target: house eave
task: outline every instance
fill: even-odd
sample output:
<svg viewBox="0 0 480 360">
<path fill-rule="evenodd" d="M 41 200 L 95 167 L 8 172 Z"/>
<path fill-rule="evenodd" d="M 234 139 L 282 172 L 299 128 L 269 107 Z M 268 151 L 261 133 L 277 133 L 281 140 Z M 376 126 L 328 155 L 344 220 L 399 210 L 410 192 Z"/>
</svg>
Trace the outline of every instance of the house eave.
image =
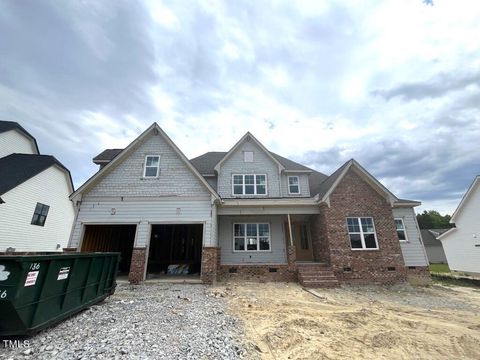
<svg viewBox="0 0 480 360">
<path fill-rule="evenodd" d="M 285 199 L 280 199 L 222 199 L 221 207 L 238 207 L 267 206 L 272 207 L 279 206 L 283 207 L 288 206 L 318 206 L 318 202 L 311 198 L 297 199 L 299 198 L 287 198 Z"/>
</svg>

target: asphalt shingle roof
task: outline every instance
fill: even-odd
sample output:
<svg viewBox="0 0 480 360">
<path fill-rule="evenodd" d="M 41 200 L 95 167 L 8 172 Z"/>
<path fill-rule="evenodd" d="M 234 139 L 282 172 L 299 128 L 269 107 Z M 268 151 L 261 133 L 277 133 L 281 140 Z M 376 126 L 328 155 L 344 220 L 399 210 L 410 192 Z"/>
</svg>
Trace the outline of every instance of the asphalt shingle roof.
<svg viewBox="0 0 480 360">
<path fill-rule="evenodd" d="M 98 161 L 110 161 L 118 155 L 123 149 L 107 149 L 105 150 L 93 158 L 93 162 Z"/>
<path fill-rule="evenodd" d="M 423 229 L 421 230 L 421 234 L 423 241 L 424 245 L 431 246 L 442 246 L 441 241 L 437 239 L 438 238 L 436 237 L 450 229 Z"/>
<path fill-rule="evenodd" d="M 15 153 L 2 158 L 0 158 L 0 195 L 2 195 L 26 181 L 40 173 L 53 165 L 57 165 L 66 171 L 71 179 L 69 170 L 56 159 L 52 156 L 48 155 L 20 154 Z"/>
</svg>

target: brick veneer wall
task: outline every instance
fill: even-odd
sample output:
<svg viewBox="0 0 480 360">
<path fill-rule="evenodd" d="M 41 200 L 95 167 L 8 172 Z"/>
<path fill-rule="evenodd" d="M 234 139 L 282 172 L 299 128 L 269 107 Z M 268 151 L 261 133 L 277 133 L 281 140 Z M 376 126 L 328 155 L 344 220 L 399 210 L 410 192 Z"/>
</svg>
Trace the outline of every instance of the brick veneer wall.
<svg viewBox="0 0 480 360">
<path fill-rule="evenodd" d="M 285 264 L 271 264 L 253 265 L 255 264 L 247 265 L 242 264 L 240 265 L 221 265 L 219 268 L 219 280 L 230 280 L 237 279 L 264 282 L 275 282 L 279 281 L 290 282 L 294 282 L 298 281 L 297 273 L 295 267 Z"/>
<path fill-rule="evenodd" d="M 432 283 L 430 272 L 428 267 L 415 266 L 411 266 L 406 268 L 406 272 L 408 281 L 413 285 L 428 285 Z"/>
<path fill-rule="evenodd" d="M 146 257 L 146 248 L 133 248 L 131 261 L 130 270 L 128 277 L 129 282 L 133 284 L 138 284 L 144 280 L 144 273 Z"/>
<path fill-rule="evenodd" d="M 201 272 L 201 278 L 202 282 L 208 284 L 212 284 L 216 282 L 217 278 L 217 274 L 220 263 L 220 248 L 216 247 L 203 247 L 202 251 Z"/>
<path fill-rule="evenodd" d="M 330 248 L 329 248 L 327 224 L 325 211 L 321 211 L 321 213 L 317 215 L 312 215 L 310 225 L 312 240 L 312 244 L 314 259 L 315 261 L 320 262 L 326 263 L 328 266 L 330 263 Z"/>
<path fill-rule="evenodd" d="M 327 241 L 330 255 L 330 264 L 338 280 L 343 283 L 364 284 L 390 284 L 406 281 L 406 270 L 396 230 L 390 203 L 361 178 L 354 170 L 350 169 L 330 197 L 330 207 L 321 208 L 325 221 L 325 226 L 319 226 L 314 237 L 317 241 L 316 249 L 318 258 L 322 258 L 322 251 L 326 246 L 319 246 L 318 241 L 322 242 Z M 347 217 L 373 217 L 379 248 L 379 250 L 365 250 L 355 251 L 351 249 L 346 222 Z M 346 272 L 343 268 L 351 268 L 352 272 Z"/>
</svg>

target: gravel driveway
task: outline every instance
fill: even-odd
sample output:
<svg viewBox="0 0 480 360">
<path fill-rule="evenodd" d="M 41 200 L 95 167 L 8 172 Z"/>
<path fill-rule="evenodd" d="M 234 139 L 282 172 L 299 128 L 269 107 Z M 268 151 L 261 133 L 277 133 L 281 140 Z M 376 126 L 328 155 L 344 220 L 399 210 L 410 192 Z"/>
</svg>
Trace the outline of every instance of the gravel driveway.
<svg viewBox="0 0 480 360">
<path fill-rule="evenodd" d="M 231 359 L 247 357 L 245 347 L 241 343 L 242 328 L 240 323 L 227 313 L 227 304 L 224 298 L 212 292 L 211 288 L 201 285 L 166 284 L 151 284 L 133 286 L 126 284 L 119 284 L 115 294 L 102 303 L 82 312 L 55 326 L 26 339 L 31 346 L 6 350 L 0 343 L 0 359 L 85 359 L 89 358 L 102 359 Z"/>
</svg>

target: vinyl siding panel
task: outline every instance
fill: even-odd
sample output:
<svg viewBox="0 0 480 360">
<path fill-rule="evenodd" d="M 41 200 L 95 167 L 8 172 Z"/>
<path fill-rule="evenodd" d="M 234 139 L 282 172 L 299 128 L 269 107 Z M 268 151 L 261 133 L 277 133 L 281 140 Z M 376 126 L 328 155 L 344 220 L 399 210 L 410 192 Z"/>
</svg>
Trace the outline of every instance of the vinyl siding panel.
<svg viewBox="0 0 480 360">
<path fill-rule="evenodd" d="M 432 263 L 447 263 L 447 260 L 442 246 L 425 246 L 425 248 L 429 262 Z"/>
<path fill-rule="evenodd" d="M 480 223 L 479 219 L 480 207 L 480 181 L 473 187 L 468 199 L 464 203 L 461 210 L 456 216 L 455 226 L 457 227 L 440 239 L 442 243 L 449 266 L 451 270 L 474 273 L 480 274 Z"/>
<path fill-rule="evenodd" d="M 74 208 L 68 197 L 71 191 L 68 176 L 56 166 L 52 166 L 6 193 L 1 198 L 6 202 L 0 205 L 0 252 L 9 247 L 13 247 L 18 251 L 62 251 L 67 245 L 74 218 Z M 30 224 L 37 202 L 50 206 L 44 227 Z M 58 249 L 57 244 L 61 245 Z"/>
<path fill-rule="evenodd" d="M 417 226 L 415 213 L 413 208 L 393 208 L 393 214 L 394 218 L 402 218 L 407 232 L 408 242 L 400 242 L 401 248 L 406 266 L 427 266 L 428 264 L 422 240 Z"/>
<path fill-rule="evenodd" d="M 269 264 L 283 264 L 287 263 L 286 254 L 286 245 L 284 233 L 282 216 L 219 216 L 219 243 L 221 255 L 221 264 L 260 264 L 264 263 Z M 272 251 L 268 252 L 233 252 L 233 224 L 238 222 L 263 223 L 270 223 L 271 239 L 271 247 Z"/>
<path fill-rule="evenodd" d="M 188 198 L 157 200 L 134 200 L 124 199 L 124 201 L 110 199 L 106 200 L 95 198 L 85 198 L 82 202 L 72 233 L 70 243 L 70 247 L 79 247 L 82 236 L 82 228 L 84 224 L 138 224 L 135 246 L 140 247 L 145 247 L 149 243 L 150 225 L 153 223 L 201 223 L 205 224 L 204 237 L 204 246 L 216 246 L 216 243 L 212 243 L 211 230 L 211 212 L 210 197 L 204 199 L 194 199 Z"/>
<path fill-rule="evenodd" d="M 268 155 L 253 142 L 245 141 L 222 163 L 218 178 L 217 191 L 222 198 L 229 198 L 236 197 L 245 198 L 250 197 L 254 198 L 277 197 L 281 197 L 281 191 L 280 178 L 278 166 Z M 232 174 L 267 174 L 267 195 L 263 195 L 233 196 L 232 191 Z M 244 162 L 243 151 L 254 151 L 254 162 Z"/>
<path fill-rule="evenodd" d="M 14 153 L 33 154 L 37 154 L 36 148 L 32 140 L 24 135 L 24 134 L 16 130 L 12 130 L 0 133 L 0 158 L 7 156 Z"/>
</svg>

